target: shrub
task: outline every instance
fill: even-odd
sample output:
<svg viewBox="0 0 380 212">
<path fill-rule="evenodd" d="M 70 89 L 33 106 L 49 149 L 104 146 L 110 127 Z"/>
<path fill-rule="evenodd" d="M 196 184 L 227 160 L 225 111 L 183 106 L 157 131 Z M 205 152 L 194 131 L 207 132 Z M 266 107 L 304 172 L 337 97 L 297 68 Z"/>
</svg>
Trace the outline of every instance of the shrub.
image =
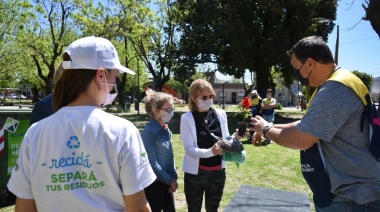
<svg viewBox="0 0 380 212">
<path fill-rule="evenodd" d="M 283 107 L 281 103 L 276 103 L 275 108 L 275 109 L 280 110 L 282 110 L 282 106 Z"/>
</svg>

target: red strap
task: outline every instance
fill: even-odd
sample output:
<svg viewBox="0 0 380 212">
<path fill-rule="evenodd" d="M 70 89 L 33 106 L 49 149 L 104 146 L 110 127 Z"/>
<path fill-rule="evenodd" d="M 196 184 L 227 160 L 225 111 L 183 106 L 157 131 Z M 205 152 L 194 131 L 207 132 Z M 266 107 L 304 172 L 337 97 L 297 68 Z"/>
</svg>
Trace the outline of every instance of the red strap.
<svg viewBox="0 0 380 212">
<path fill-rule="evenodd" d="M 221 164 L 217 166 L 213 166 L 211 167 L 199 165 L 199 168 L 203 170 L 209 170 L 207 171 L 216 170 L 221 170 L 222 169 L 222 165 Z"/>
</svg>

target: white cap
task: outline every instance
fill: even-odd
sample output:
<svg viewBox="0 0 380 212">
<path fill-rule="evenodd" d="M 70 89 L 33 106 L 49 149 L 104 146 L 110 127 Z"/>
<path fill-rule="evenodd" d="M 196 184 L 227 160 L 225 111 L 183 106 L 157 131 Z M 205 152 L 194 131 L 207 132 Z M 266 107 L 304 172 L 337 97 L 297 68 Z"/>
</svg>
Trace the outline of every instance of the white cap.
<svg viewBox="0 0 380 212">
<path fill-rule="evenodd" d="M 95 70 L 99 68 L 112 69 L 117 69 L 120 73 L 124 72 L 132 75 L 136 75 L 133 71 L 121 65 L 119 59 L 116 49 L 110 41 L 104 38 L 99 37 L 89 36 L 77 40 L 70 44 L 65 51 L 70 57 L 72 61 L 63 61 L 63 69 L 91 69 Z"/>
<path fill-rule="evenodd" d="M 252 93 L 253 94 L 257 94 L 257 90 L 252 90 L 251 94 Z"/>
</svg>

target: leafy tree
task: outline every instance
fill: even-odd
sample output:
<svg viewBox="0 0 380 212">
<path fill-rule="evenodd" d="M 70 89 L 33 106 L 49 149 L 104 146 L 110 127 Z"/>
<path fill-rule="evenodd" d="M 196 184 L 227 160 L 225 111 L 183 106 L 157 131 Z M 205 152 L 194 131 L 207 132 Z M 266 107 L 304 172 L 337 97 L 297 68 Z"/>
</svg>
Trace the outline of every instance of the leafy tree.
<svg viewBox="0 0 380 212">
<path fill-rule="evenodd" d="M 188 91 L 189 90 L 189 86 L 186 85 L 186 84 L 176 80 L 173 78 L 171 78 L 167 83 L 171 88 L 178 92 L 181 92 L 183 94 L 184 91 Z"/>
<path fill-rule="evenodd" d="M 143 70 L 145 66 L 153 77 L 156 90 L 161 90 L 163 84 L 169 80 L 171 71 L 173 54 L 172 51 L 174 39 L 173 21 L 169 15 L 172 9 L 170 2 L 165 6 L 164 1 L 158 1 L 160 15 L 153 15 L 153 11 L 148 5 L 151 1 L 141 0 L 137 1 L 129 0 L 109 0 L 104 6 L 101 2 L 96 6 L 90 2 L 82 2 L 83 8 L 86 8 L 82 14 L 78 14 L 76 18 L 81 26 L 81 30 L 86 34 L 92 34 L 112 39 L 119 53 L 120 58 L 126 67 L 129 67 L 137 73 L 137 70 Z M 142 90 L 138 86 L 136 82 L 146 82 L 147 76 L 145 72 L 140 71 L 141 75 L 130 76 L 123 74 L 118 78 L 117 82 L 118 90 L 122 92 L 118 96 L 120 105 L 124 106 L 124 96 L 123 92 L 126 86 L 135 93 L 135 88 L 139 94 Z"/>
<path fill-rule="evenodd" d="M 321 34 L 321 29 L 319 21 L 321 17 L 334 20 L 336 15 L 337 1 L 301 1 L 293 0 L 289 1 L 263 0 L 230 1 L 224 0 L 209 1 L 205 0 L 178 0 L 178 8 L 182 11 L 181 22 L 181 28 L 182 34 L 179 53 L 183 68 L 188 70 L 187 76 L 194 73 L 194 66 L 198 63 L 204 63 L 209 62 L 217 64 L 220 72 L 232 75 L 241 79 L 246 69 L 256 73 L 258 91 L 263 94 L 266 88 L 275 87 L 270 70 L 272 67 L 283 75 L 285 84 L 290 85 L 293 80 L 291 67 L 285 53 L 301 38 L 310 35 Z M 332 32 L 333 24 L 324 27 L 326 34 Z M 243 87 L 247 91 L 253 88 Z"/>
<path fill-rule="evenodd" d="M 126 67 L 129 67 L 136 72 L 136 76 L 131 76 L 124 74 L 119 78 L 118 87 L 120 87 L 131 91 L 131 95 L 133 98 L 137 98 L 135 95 L 143 92 L 141 85 L 148 80 L 148 77 L 145 70 L 144 62 L 142 62 L 142 53 L 136 50 L 133 44 L 133 37 L 142 37 L 146 33 L 145 28 L 141 26 L 144 22 L 145 18 L 149 19 L 151 16 L 150 11 L 147 5 L 149 1 L 142 0 L 138 1 L 128 0 L 129 1 L 118 0 L 111 1 L 114 5 L 114 10 L 112 16 L 117 18 L 117 26 L 119 30 L 118 34 L 115 36 L 117 40 L 121 41 L 122 51 L 120 53 L 120 57 L 124 62 Z M 119 100 L 119 104 L 124 105 L 124 95 L 118 95 Z"/>
<path fill-rule="evenodd" d="M 34 66 L 32 71 L 36 70 L 36 74 L 43 82 L 46 95 L 52 92 L 53 86 L 53 80 L 54 71 L 60 62 L 60 58 L 65 47 L 76 38 L 76 29 L 70 18 L 73 11 L 77 8 L 75 3 L 69 0 L 55 1 L 43 1 L 35 0 L 30 3 L 27 1 L 23 2 L 22 6 L 23 10 L 21 15 L 25 19 L 21 22 L 19 22 L 17 33 L 15 36 L 17 47 L 23 51 L 24 57 L 22 58 L 31 58 Z"/>
<path fill-rule="evenodd" d="M 21 16 L 21 9 L 19 5 L 20 1 L 16 0 L 12 1 L 6 0 L 0 0 L 0 9 L 1 13 L 0 22 L 0 66 L 2 67 L 0 70 L 1 77 L 0 78 L 0 87 L 17 87 L 17 81 L 15 75 L 17 75 L 18 65 L 15 55 L 18 49 L 15 48 L 14 37 L 14 33 L 17 25 L 15 20 L 23 20 Z"/>
<path fill-rule="evenodd" d="M 373 77 L 370 75 L 366 73 L 360 72 L 357 70 L 355 70 L 351 72 L 361 79 L 364 84 L 365 86 L 366 84 L 367 89 L 370 90 L 371 85 L 372 87 L 373 81 Z"/>
<path fill-rule="evenodd" d="M 83 9 L 79 12 L 72 15 L 83 36 L 94 36 L 107 38 L 113 43 L 118 52 L 120 61 L 125 66 L 133 69 L 138 66 L 131 67 L 130 55 L 134 52 L 131 53 L 131 48 L 128 48 L 128 42 L 123 33 L 122 24 L 126 18 L 124 18 L 126 5 L 128 1 L 109 1 L 104 5 L 101 1 L 96 5 L 91 1 L 78 1 L 78 6 Z M 125 98 L 124 91 L 126 87 L 127 81 L 132 82 L 134 77 L 123 73 L 116 80 L 118 95 L 119 106 L 125 108 Z M 131 83 L 130 84 L 129 88 L 131 87 Z"/>
<path fill-rule="evenodd" d="M 126 27 L 125 31 L 129 32 L 128 37 L 134 49 L 151 74 L 154 82 L 153 86 L 155 90 L 161 91 L 163 86 L 170 78 L 175 69 L 177 62 L 175 55 L 177 47 L 178 37 L 176 36 L 177 26 L 176 22 L 177 18 L 173 2 L 169 0 L 166 1 L 162 0 L 156 1 L 158 9 L 156 11 L 156 15 L 152 15 L 153 11 L 144 12 L 145 16 L 137 16 L 141 14 L 135 14 L 137 17 L 135 19 L 139 21 L 133 25 Z"/>
</svg>

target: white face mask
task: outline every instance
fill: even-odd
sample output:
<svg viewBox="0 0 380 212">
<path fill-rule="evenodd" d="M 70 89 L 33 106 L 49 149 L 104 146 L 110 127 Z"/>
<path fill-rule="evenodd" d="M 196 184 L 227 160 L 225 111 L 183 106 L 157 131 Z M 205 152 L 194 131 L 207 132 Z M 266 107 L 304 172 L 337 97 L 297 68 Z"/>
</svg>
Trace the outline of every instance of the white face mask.
<svg viewBox="0 0 380 212">
<path fill-rule="evenodd" d="M 198 99 L 198 103 L 197 106 L 200 110 L 204 111 L 208 111 L 213 104 L 213 99 L 211 98 L 209 98 L 205 101 L 201 100 L 203 99 Z"/>
<path fill-rule="evenodd" d="M 169 122 L 174 115 L 174 111 L 172 111 L 169 113 L 165 111 L 165 114 L 162 118 L 161 116 L 161 120 L 165 123 Z"/>
<path fill-rule="evenodd" d="M 102 84 L 106 84 L 107 92 L 105 100 L 103 104 L 101 105 L 104 106 L 111 104 L 114 100 L 118 93 L 117 94 L 117 89 L 116 84 L 113 84 L 114 88 L 114 93 L 110 94 L 112 93 L 109 93 L 108 86 L 110 84 L 107 84 L 107 78 L 105 83 L 100 83 Z"/>
</svg>

